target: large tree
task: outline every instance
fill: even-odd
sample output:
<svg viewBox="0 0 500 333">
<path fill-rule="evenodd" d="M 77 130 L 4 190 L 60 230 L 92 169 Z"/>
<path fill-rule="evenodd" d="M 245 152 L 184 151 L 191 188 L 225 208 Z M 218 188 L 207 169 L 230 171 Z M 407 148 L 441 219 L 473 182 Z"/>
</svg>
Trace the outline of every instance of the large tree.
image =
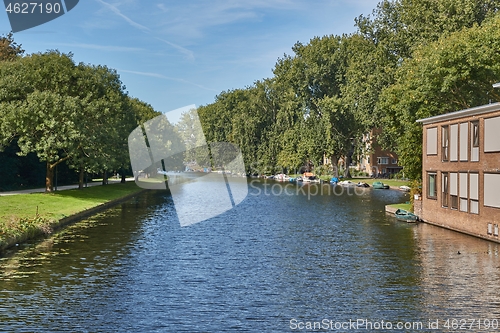
<svg viewBox="0 0 500 333">
<path fill-rule="evenodd" d="M 123 87 L 116 72 L 102 66 L 75 65 L 71 55 L 62 54 L 56 51 L 51 51 L 46 53 L 34 54 L 8 62 L 0 63 L 0 117 L 2 121 L 0 125 L 0 147 L 7 145 L 16 138 L 22 156 L 34 151 L 40 160 L 46 162 L 46 191 L 52 191 L 54 171 L 57 165 L 67 161 L 80 170 L 103 171 L 112 170 L 125 163 L 126 145 L 126 137 L 135 124 L 135 118 L 123 105 L 124 98 Z"/>
<path fill-rule="evenodd" d="M 407 61 L 398 69 L 395 83 L 383 91 L 379 105 L 386 113 L 384 121 L 387 125 L 384 129 L 390 137 L 397 138 L 395 147 L 401 162 L 405 167 L 405 174 L 412 178 L 421 178 L 421 155 L 422 143 L 421 126 L 414 122 L 420 118 L 424 118 L 488 103 L 490 99 L 500 101 L 499 91 L 494 91 L 492 84 L 500 80 L 500 14 L 480 26 L 476 25 L 470 28 L 444 36 L 437 41 L 417 49 L 413 54 L 413 58 Z"/>
</svg>

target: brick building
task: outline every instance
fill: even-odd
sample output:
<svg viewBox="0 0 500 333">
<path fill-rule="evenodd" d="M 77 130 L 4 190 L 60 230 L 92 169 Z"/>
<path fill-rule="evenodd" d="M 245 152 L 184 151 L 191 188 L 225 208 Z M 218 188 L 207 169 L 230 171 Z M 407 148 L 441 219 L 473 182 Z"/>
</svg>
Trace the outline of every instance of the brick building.
<svg viewBox="0 0 500 333">
<path fill-rule="evenodd" d="M 495 103 L 419 120 L 423 125 L 423 137 L 422 202 L 416 202 L 415 212 L 426 222 L 494 241 L 499 242 L 500 208 L 500 103 Z"/>
<path fill-rule="evenodd" d="M 375 177 L 382 177 L 386 178 L 401 171 L 402 167 L 398 163 L 398 157 L 396 153 L 387 150 L 383 150 L 377 141 L 377 136 L 381 133 L 381 129 L 373 129 L 371 132 L 363 137 L 363 141 L 365 145 L 365 155 L 361 157 L 358 167 L 358 169 L 365 172 L 369 175 Z"/>
</svg>

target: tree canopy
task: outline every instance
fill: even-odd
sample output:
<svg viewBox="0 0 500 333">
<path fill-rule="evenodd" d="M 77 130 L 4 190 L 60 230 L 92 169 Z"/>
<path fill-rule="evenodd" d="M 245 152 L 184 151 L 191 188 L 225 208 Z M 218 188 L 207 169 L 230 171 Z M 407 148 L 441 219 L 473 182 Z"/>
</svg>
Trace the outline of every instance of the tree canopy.
<svg viewBox="0 0 500 333">
<path fill-rule="evenodd" d="M 18 155 L 25 156 L 34 152 L 39 159 L 46 163 L 46 191 L 52 191 L 55 166 L 65 162 L 80 173 L 80 186 L 82 186 L 84 171 L 98 173 L 110 170 L 128 169 L 130 165 L 127 146 L 127 136 L 140 123 L 158 114 L 148 106 L 137 100 L 128 97 L 116 71 L 106 67 L 83 64 L 75 64 L 71 54 L 62 54 L 57 51 L 43 52 L 0 62 L 0 150 L 14 143 L 19 147 Z"/>
<path fill-rule="evenodd" d="M 248 173 L 267 173 L 304 170 L 319 166 L 326 157 L 335 164 L 342 158 L 346 165 L 367 147 L 362 137 L 373 129 L 381 129 L 377 139 L 383 147 L 397 152 L 406 177 L 421 178 L 421 127 L 414 122 L 418 119 L 500 100 L 499 92 L 492 89 L 491 84 L 500 81 L 500 1 L 494 0 L 382 0 L 370 15 L 355 18 L 357 31 L 351 34 L 314 37 L 307 43 L 297 42 L 292 48 L 292 53 L 277 60 L 270 78 L 259 80 L 244 88 L 225 91 L 216 96 L 214 102 L 200 107 L 198 112 L 207 142 L 230 142 L 240 146 Z M 126 146 L 128 134 L 138 126 L 159 115 L 150 105 L 128 96 L 117 72 L 104 66 L 74 63 L 72 55 L 52 51 L 24 56 L 22 49 L 10 34 L 0 39 L 0 148 L 22 155 L 34 154 L 46 164 L 46 189 L 51 191 L 54 168 L 63 163 L 78 171 L 81 183 L 83 172 L 103 172 L 128 168 L 130 164 Z M 170 129 L 171 125 L 164 124 L 170 132 L 180 135 L 179 140 L 168 144 L 177 146 L 190 143 L 183 128 Z M 189 127 L 191 114 L 185 113 L 183 122 Z"/>
<path fill-rule="evenodd" d="M 376 128 L 383 129 L 377 139 L 383 147 L 397 152 L 406 177 L 421 178 L 421 128 L 415 123 L 416 119 L 487 103 L 489 99 L 500 100 L 497 92 L 493 91 L 491 84 L 500 81 L 498 68 L 500 51 L 498 29 L 500 3 L 496 0 L 382 0 L 370 15 L 355 18 L 357 32 L 348 35 L 315 37 L 306 44 L 298 42 L 292 47 L 293 54 L 278 59 L 271 78 L 256 82 L 249 87 L 224 92 L 217 96 L 214 102 L 200 108 L 200 115 L 208 141 L 228 141 L 240 145 L 249 172 L 264 173 L 288 169 L 294 170 L 311 165 L 318 166 L 325 156 L 335 163 L 340 157 L 347 161 L 367 146 L 362 139 L 363 135 Z"/>
</svg>

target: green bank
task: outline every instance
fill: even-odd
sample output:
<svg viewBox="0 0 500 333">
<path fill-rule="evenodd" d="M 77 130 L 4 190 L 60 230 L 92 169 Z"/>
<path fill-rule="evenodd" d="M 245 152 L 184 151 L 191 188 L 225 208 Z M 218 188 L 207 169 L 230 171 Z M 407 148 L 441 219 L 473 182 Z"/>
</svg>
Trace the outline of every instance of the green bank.
<svg viewBox="0 0 500 333">
<path fill-rule="evenodd" d="M 0 197 L 0 251 L 23 241 L 50 234 L 56 229 L 80 216 L 89 215 L 112 204 L 128 198 L 144 190 L 132 182 L 92 187 L 79 190 L 68 190 L 51 193 L 37 193 L 6 196 Z"/>
</svg>

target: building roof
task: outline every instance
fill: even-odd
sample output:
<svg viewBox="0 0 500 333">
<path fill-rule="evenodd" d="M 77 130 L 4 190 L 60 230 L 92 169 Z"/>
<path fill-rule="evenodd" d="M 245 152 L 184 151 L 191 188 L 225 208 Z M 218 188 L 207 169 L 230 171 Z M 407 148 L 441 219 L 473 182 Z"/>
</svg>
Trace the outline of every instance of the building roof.
<svg viewBox="0 0 500 333">
<path fill-rule="evenodd" d="M 418 120 L 416 121 L 424 125 L 444 121 L 456 119 L 469 116 L 480 115 L 486 113 L 500 110 L 500 102 L 488 104 L 476 107 L 448 113 L 427 118 Z"/>
</svg>

